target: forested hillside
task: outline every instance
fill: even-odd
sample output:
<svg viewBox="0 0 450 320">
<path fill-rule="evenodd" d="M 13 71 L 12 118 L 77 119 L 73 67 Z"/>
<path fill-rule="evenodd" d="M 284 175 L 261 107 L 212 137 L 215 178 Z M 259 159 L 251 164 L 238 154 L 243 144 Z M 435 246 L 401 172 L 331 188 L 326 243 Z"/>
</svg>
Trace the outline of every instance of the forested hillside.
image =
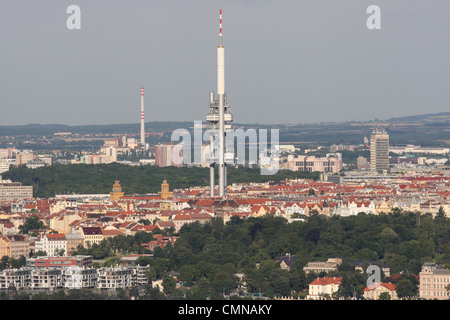
<svg viewBox="0 0 450 320">
<path fill-rule="evenodd" d="M 95 165 L 76 164 L 72 165 L 58 165 L 29 169 L 24 166 L 12 169 L 2 174 L 3 178 L 7 178 L 25 185 L 33 185 L 35 197 L 52 197 L 56 194 L 76 193 L 83 194 L 102 194 L 110 192 L 115 180 L 120 180 L 123 190 L 127 194 L 139 194 L 154 193 L 159 191 L 163 179 L 167 179 L 171 189 L 178 188 L 187 188 L 195 186 L 209 186 L 209 169 L 196 167 L 166 167 L 144 166 L 134 166 L 112 163 L 113 164 Z M 228 184 L 236 182 L 254 182 L 279 181 L 288 178 L 302 178 L 319 179 L 319 173 L 297 172 L 283 170 L 274 175 L 260 175 L 260 169 L 228 167 Z"/>
<path fill-rule="evenodd" d="M 343 258 L 343 263 L 338 270 L 328 275 L 343 277 L 343 285 L 339 294 L 345 297 L 351 297 L 354 293 L 361 295 L 365 286 L 368 275 L 355 272 L 353 261 L 364 261 L 367 268 L 367 261 L 382 261 L 390 267 L 391 275 L 401 274 L 400 294 L 410 295 L 411 283 L 417 284 L 414 275 L 418 275 L 424 262 L 432 261 L 450 266 L 450 222 L 449 218 L 422 216 L 418 226 L 415 213 L 395 211 L 388 214 L 375 215 L 359 214 L 355 216 L 330 218 L 320 215 L 314 215 L 302 221 L 289 223 L 283 218 L 270 215 L 263 217 L 242 219 L 235 217 L 225 225 L 219 217 L 206 224 L 195 223 L 184 225 L 180 231 L 180 237 L 174 245 L 155 249 L 153 258 L 140 258 L 140 265 L 150 264 L 151 268 L 150 276 L 152 280 L 165 279 L 166 294 L 172 295 L 185 294 L 175 290 L 173 278 L 168 276 L 170 272 L 177 272 L 180 280 L 188 288 L 187 297 L 194 298 L 219 297 L 234 290 L 239 282 L 235 274 L 243 273 L 249 292 L 256 293 L 261 292 L 268 296 L 290 295 L 291 291 L 298 292 L 308 288 L 308 284 L 319 274 L 305 274 L 302 269 L 308 261 L 325 261 L 329 258 L 338 257 Z M 151 234 L 138 233 L 135 237 L 127 236 L 118 236 L 90 249 L 84 249 L 78 254 L 92 254 L 97 259 L 109 258 L 124 249 L 144 253 L 140 243 L 149 241 Z M 289 270 L 282 270 L 276 260 L 288 253 L 299 258 Z M 395 281 L 392 279 L 383 277 L 382 281 Z"/>
</svg>

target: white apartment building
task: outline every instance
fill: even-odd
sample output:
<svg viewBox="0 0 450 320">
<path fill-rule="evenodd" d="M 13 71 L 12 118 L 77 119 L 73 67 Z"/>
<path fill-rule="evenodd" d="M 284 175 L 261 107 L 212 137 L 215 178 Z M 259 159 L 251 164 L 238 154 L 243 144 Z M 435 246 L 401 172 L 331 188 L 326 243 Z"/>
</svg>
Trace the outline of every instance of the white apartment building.
<svg viewBox="0 0 450 320">
<path fill-rule="evenodd" d="M 130 268 L 120 267 L 111 267 L 109 268 L 104 268 L 98 269 L 98 279 L 97 288 L 102 290 L 122 288 L 127 288 L 132 287 L 133 281 L 133 272 Z"/>
<path fill-rule="evenodd" d="M 74 289 L 89 288 L 97 288 L 105 290 L 109 289 L 114 290 L 118 288 L 130 288 L 136 285 L 138 286 L 147 284 L 148 280 L 145 274 L 146 267 L 137 266 L 105 268 L 98 269 L 85 267 L 74 266 L 62 267 L 42 267 L 38 268 L 32 267 L 23 267 L 19 269 L 6 269 L 0 272 L 0 290 L 7 290 L 12 283 L 18 290 L 22 289 L 43 290 Z"/>
<path fill-rule="evenodd" d="M 59 290 L 64 288 L 64 279 L 63 272 L 62 268 L 33 268 L 31 272 L 31 280 L 28 286 L 33 290 Z"/>
<path fill-rule="evenodd" d="M 337 292 L 342 281 L 342 277 L 326 277 L 322 278 L 316 278 L 313 282 L 309 284 L 309 291 L 307 297 L 308 300 L 323 300 L 327 296 L 332 298 L 333 293 Z"/>
<path fill-rule="evenodd" d="M 422 270 L 419 274 L 420 279 L 419 290 L 419 298 L 423 299 L 432 300 L 436 299 L 439 300 L 450 300 L 450 269 L 445 269 L 440 266 L 433 263 L 426 263 L 422 266 Z"/>
<path fill-rule="evenodd" d="M 46 252 L 47 256 L 56 256 L 60 255 L 63 250 L 65 256 L 67 256 L 68 251 L 67 248 L 67 240 L 64 234 L 58 233 L 56 234 L 46 234 L 41 237 L 35 241 L 35 251 L 41 251 Z"/>
<path fill-rule="evenodd" d="M 5 172 L 9 171 L 9 168 L 11 164 L 8 160 L 9 159 L 0 159 L 0 174 Z"/>
<path fill-rule="evenodd" d="M 64 272 L 65 280 L 64 287 L 67 289 L 95 288 L 97 284 L 98 278 L 97 270 L 93 268 L 80 267 L 76 266 L 72 266 L 65 268 Z"/>
<path fill-rule="evenodd" d="M 31 280 L 31 276 L 32 268 L 22 268 L 18 269 L 6 269 L 0 272 L 0 290 L 5 290 L 9 288 L 10 284 L 14 285 L 17 289 L 23 289 L 28 288 Z"/>
</svg>

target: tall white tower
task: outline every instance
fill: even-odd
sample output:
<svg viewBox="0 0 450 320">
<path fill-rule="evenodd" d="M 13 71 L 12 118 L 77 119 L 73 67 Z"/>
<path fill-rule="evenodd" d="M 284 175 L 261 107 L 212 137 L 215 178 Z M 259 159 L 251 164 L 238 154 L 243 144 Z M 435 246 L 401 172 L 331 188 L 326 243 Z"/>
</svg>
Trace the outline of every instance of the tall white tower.
<svg viewBox="0 0 450 320">
<path fill-rule="evenodd" d="M 142 146 L 143 149 L 146 150 L 145 133 L 144 114 L 144 87 L 141 87 L 141 125 L 140 138 L 140 142 Z"/>
<path fill-rule="evenodd" d="M 225 138 L 224 115 L 225 89 L 225 56 L 223 43 L 222 30 L 222 10 L 220 10 L 220 23 L 219 40 L 219 44 L 217 48 L 217 90 L 219 105 L 219 156 L 218 160 L 219 182 L 219 197 L 224 196 L 226 191 L 225 180 Z"/>
<path fill-rule="evenodd" d="M 208 124 L 208 128 L 216 133 L 214 139 L 211 135 L 210 142 L 210 152 L 211 156 L 210 169 L 210 193 L 211 197 L 215 197 L 215 181 L 214 172 L 216 166 L 218 168 L 219 180 L 218 197 L 226 196 L 226 187 L 227 183 L 226 174 L 226 170 L 227 162 L 234 161 L 234 152 L 229 154 L 225 152 L 226 133 L 232 128 L 231 123 L 233 119 L 227 99 L 225 89 L 225 59 L 222 35 L 222 10 L 220 10 L 220 20 L 219 45 L 217 48 L 217 100 L 215 97 L 214 92 L 210 92 L 209 97 L 209 112 L 206 117 Z"/>
</svg>

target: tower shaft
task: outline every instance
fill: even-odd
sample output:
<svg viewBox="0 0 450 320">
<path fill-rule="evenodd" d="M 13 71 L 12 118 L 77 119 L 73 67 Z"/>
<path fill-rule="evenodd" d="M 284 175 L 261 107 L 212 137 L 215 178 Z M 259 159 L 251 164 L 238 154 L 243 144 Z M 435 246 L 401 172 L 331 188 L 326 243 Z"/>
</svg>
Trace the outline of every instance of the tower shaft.
<svg viewBox="0 0 450 320">
<path fill-rule="evenodd" d="M 143 149 L 146 149 L 145 136 L 145 131 L 144 112 L 144 89 L 142 86 L 141 91 L 141 121 L 140 125 L 141 125 L 140 137 L 140 141 Z"/>
</svg>

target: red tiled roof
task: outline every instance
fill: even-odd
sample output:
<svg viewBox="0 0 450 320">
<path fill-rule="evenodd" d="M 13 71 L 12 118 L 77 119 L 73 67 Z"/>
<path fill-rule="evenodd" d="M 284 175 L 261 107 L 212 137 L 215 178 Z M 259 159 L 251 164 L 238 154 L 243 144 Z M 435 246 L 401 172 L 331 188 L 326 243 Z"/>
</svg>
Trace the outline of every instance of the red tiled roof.
<svg viewBox="0 0 450 320">
<path fill-rule="evenodd" d="M 317 278 L 309 285 L 322 285 L 337 284 L 341 284 L 342 282 L 342 277 L 325 277 L 321 278 Z"/>
<path fill-rule="evenodd" d="M 391 291 L 396 291 L 396 285 L 391 283 L 380 283 L 379 286 L 375 285 L 370 287 L 366 287 L 365 286 L 364 291 L 367 291 L 374 290 L 380 286 L 382 286 L 386 288 Z"/>
</svg>

